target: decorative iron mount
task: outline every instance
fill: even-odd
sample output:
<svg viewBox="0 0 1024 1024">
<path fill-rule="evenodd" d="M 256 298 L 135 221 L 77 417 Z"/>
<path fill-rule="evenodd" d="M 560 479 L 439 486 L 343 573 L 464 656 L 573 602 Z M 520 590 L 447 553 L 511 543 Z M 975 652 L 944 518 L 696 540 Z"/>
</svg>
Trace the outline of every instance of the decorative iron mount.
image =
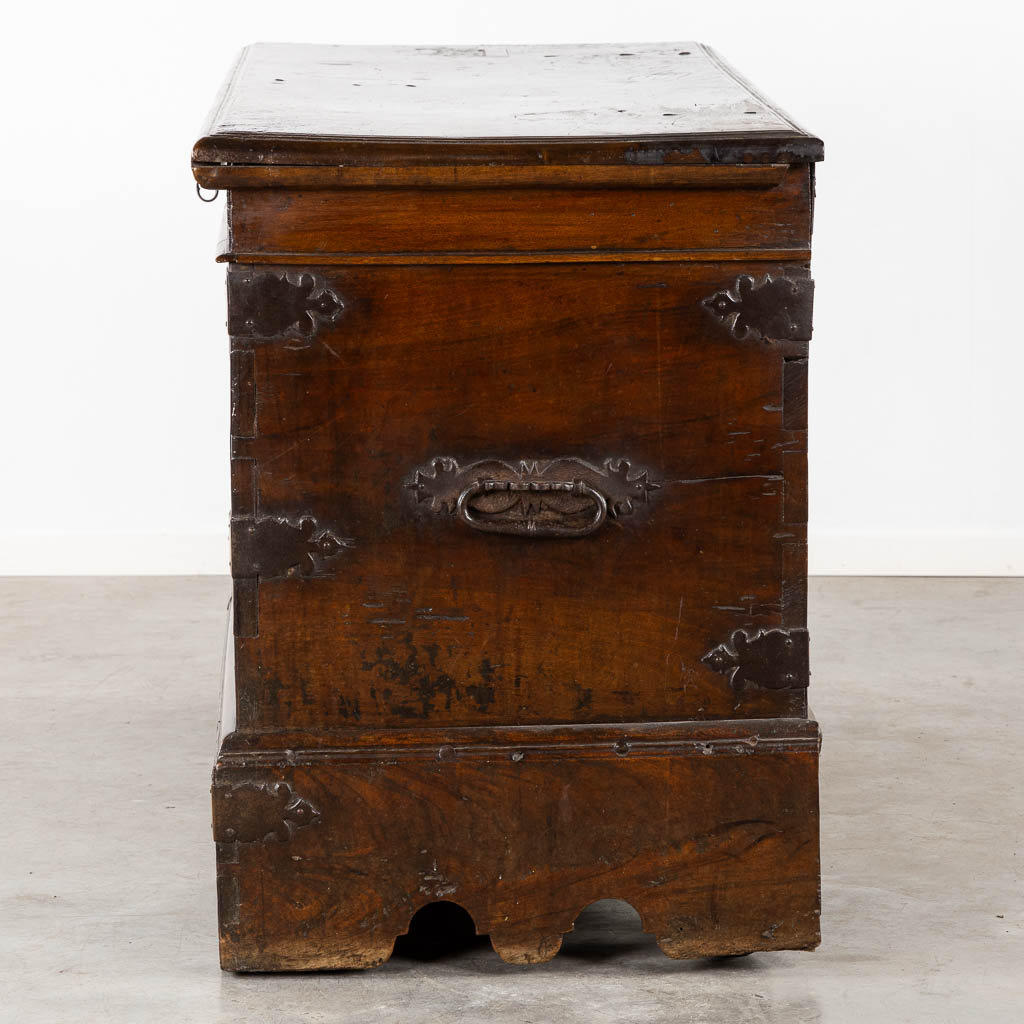
<svg viewBox="0 0 1024 1024">
<path fill-rule="evenodd" d="M 546 462 L 521 460 L 514 464 L 498 460 L 483 460 L 461 468 L 454 458 L 438 457 L 425 467 L 416 470 L 406 487 L 415 493 L 417 502 L 428 502 L 432 513 L 457 516 L 462 522 L 479 531 L 537 538 L 580 537 L 595 532 L 607 519 L 630 515 L 661 485 L 651 481 L 647 470 L 634 470 L 628 459 L 607 459 L 601 469 L 571 456 Z"/>
<path fill-rule="evenodd" d="M 732 687 L 738 691 L 748 687 L 776 690 L 806 688 L 809 684 L 809 635 L 806 629 L 771 629 L 750 634 L 743 630 L 736 630 L 729 641 L 716 647 L 703 656 L 701 661 L 717 672 L 728 675 Z"/>
<path fill-rule="evenodd" d="M 288 842 L 297 830 L 313 824 L 320 819 L 320 813 L 311 802 L 295 793 L 287 782 L 245 783 L 233 786 L 219 785 L 214 787 L 214 837 L 216 842 L 225 843 Z"/>
<path fill-rule="evenodd" d="M 323 325 L 335 323 L 345 307 L 344 302 L 319 274 L 308 271 L 277 271 L 247 269 L 232 269 L 228 276 L 228 332 L 235 340 L 258 342 L 293 339 L 302 347 L 309 345 Z"/>
<path fill-rule="evenodd" d="M 238 519 L 231 522 L 232 548 L 231 557 L 232 573 L 235 578 L 258 577 L 264 580 L 297 576 L 324 575 L 324 569 L 342 550 L 353 546 L 352 539 L 340 537 L 328 529 L 321 528 L 314 517 L 306 516 L 296 523 L 285 518 L 269 517 Z"/>
<path fill-rule="evenodd" d="M 736 341 L 809 341 L 812 333 L 813 281 L 809 276 L 801 277 L 775 276 L 766 274 L 756 279 L 748 275 L 740 275 L 731 286 L 704 299 L 701 303 L 715 319 L 721 323 Z"/>
</svg>

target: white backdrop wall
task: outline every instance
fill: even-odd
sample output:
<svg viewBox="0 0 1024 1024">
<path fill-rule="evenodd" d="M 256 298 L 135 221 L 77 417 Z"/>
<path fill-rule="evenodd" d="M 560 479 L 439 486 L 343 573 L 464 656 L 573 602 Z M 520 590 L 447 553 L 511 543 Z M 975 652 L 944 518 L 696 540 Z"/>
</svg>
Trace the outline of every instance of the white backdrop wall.
<svg viewBox="0 0 1024 1024">
<path fill-rule="evenodd" d="M 1021 17 L 1014 6 L 976 1 L 965 15 L 961 5 L 881 3 L 646 2 L 380 3 L 221 1 L 215 4 L 120 3 L 19 5 L 5 16 L 2 221 L 3 365 L 0 385 L 0 573 L 223 573 L 227 567 L 227 347 L 224 332 L 223 269 L 211 261 L 223 204 L 203 206 L 194 194 L 187 157 L 216 89 L 240 45 L 256 40 L 380 43 L 622 42 L 691 39 L 708 41 L 826 142 L 826 162 L 819 167 L 815 275 L 818 284 L 811 401 L 811 568 L 818 573 L 1024 573 L 1024 489 L 1020 453 L 1024 351 L 1020 259 L 1024 109 L 1018 76 Z"/>
</svg>

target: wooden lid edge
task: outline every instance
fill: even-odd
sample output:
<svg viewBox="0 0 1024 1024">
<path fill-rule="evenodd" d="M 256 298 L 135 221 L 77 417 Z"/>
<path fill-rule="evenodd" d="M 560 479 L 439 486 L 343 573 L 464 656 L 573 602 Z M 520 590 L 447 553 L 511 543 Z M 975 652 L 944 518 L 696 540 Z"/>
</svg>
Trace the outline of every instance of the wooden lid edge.
<svg viewBox="0 0 1024 1024">
<path fill-rule="evenodd" d="M 220 133 L 199 138 L 192 151 L 192 166 L 199 169 L 205 165 L 258 167 L 275 166 L 454 166 L 498 164 L 521 166 L 601 165 L 622 166 L 774 164 L 800 164 L 817 162 L 825 158 L 822 140 L 796 131 L 785 133 L 629 137 L 500 139 L 366 138 L 245 133 Z"/>
</svg>

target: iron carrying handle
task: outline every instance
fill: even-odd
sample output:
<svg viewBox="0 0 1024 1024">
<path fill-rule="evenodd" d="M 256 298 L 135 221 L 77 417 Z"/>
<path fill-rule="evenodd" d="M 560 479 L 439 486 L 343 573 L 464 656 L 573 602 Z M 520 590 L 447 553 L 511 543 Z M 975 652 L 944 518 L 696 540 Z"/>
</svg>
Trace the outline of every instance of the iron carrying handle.
<svg viewBox="0 0 1024 1024">
<path fill-rule="evenodd" d="M 563 481 L 532 480 L 523 482 L 488 479 L 481 479 L 466 487 L 459 495 L 455 511 L 461 520 L 477 531 L 535 538 L 581 537 L 593 533 L 602 526 L 608 515 L 607 501 L 601 493 L 581 480 Z M 569 496 L 587 500 L 593 504 L 593 513 L 582 521 L 576 516 L 568 517 L 562 512 L 547 514 L 544 495 Z M 509 500 L 505 507 L 492 511 L 475 508 L 472 503 L 483 497 L 499 498 L 507 494 Z"/>
</svg>

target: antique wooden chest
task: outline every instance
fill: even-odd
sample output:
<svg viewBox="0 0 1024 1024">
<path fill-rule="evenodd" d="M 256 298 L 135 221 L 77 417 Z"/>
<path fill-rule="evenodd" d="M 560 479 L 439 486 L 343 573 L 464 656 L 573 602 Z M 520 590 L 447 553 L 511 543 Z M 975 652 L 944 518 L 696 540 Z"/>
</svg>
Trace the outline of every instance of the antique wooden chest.
<svg viewBox="0 0 1024 1024">
<path fill-rule="evenodd" d="M 814 947 L 819 941 L 818 727 L 808 714 L 806 410 L 812 287 L 809 271 L 814 165 L 823 148 L 701 43 L 630 46 L 429 48 L 257 45 L 244 51 L 192 156 L 198 184 L 227 192 L 228 331 L 231 341 L 233 635 L 213 792 L 222 966 L 232 971 L 364 967 L 384 962 L 417 909 L 436 900 L 459 903 L 506 961 L 531 964 L 552 958 L 583 907 L 607 896 L 628 900 L 669 957 L 688 958 Z"/>
</svg>

